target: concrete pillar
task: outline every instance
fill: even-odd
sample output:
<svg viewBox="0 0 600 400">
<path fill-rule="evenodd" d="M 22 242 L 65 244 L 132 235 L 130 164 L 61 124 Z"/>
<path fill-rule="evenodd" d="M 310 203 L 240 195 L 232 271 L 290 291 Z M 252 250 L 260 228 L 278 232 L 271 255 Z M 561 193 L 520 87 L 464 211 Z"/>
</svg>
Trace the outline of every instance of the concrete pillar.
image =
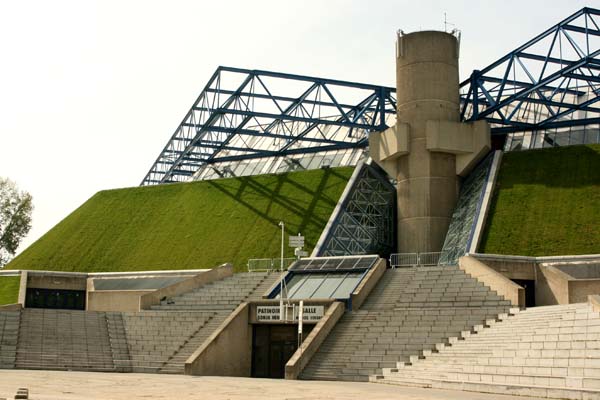
<svg viewBox="0 0 600 400">
<path fill-rule="evenodd" d="M 399 252 L 428 252 L 441 250 L 458 193 L 458 183 L 454 153 L 429 151 L 427 144 L 427 121 L 440 121 L 459 122 L 459 112 L 458 42 L 455 36 L 444 32 L 430 31 L 421 31 L 398 37 L 397 50 L 397 122 L 408 125 L 409 137 L 409 153 L 397 160 Z"/>
<path fill-rule="evenodd" d="M 451 34 L 435 31 L 422 31 L 399 36 L 397 44 L 397 124 L 381 132 L 372 132 L 369 136 L 370 156 L 392 177 L 397 177 L 398 205 L 398 252 L 403 253 L 441 251 L 458 194 L 459 176 L 466 177 L 472 169 L 491 149 L 489 126 L 485 120 L 462 123 L 459 116 L 458 39 Z"/>
</svg>

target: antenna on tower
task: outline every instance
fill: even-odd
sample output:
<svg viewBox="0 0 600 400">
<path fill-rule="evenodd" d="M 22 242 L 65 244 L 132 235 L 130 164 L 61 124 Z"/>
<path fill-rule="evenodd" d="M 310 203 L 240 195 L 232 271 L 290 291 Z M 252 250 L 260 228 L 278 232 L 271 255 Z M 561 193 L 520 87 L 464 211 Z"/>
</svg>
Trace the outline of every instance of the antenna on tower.
<svg viewBox="0 0 600 400">
<path fill-rule="evenodd" d="M 444 13 L 444 31 L 448 33 L 448 26 L 455 26 L 455 24 L 448 22 L 447 17 L 447 15 L 445 11 Z"/>
</svg>

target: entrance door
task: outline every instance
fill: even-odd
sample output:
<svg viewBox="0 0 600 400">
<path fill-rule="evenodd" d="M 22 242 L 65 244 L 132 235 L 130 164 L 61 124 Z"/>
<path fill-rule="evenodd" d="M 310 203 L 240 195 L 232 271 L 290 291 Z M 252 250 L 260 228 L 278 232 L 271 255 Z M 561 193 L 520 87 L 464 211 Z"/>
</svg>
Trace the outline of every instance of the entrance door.
<svg viewBox="0 0 600 400">
<path fill-rule="evenodd" d="M 523 287 L 525 290 L 526 303 L 526 307 L 535 307 L 535 281 L 533 280 L 525 280 L 513 279 L 512 281 Z"/>
<path fill-rule="evenodd" d="M 284 325 L 263 325 L 253 325 L 252 371 L 252 376 L 260 378 L 284 378 L 285 374 L 285 365 L 297 349 L 297 325 L 292 324 Z M 304 338 L 312 329 L 313 325 L 304 325 L 305 329 Z"/>
</svg>

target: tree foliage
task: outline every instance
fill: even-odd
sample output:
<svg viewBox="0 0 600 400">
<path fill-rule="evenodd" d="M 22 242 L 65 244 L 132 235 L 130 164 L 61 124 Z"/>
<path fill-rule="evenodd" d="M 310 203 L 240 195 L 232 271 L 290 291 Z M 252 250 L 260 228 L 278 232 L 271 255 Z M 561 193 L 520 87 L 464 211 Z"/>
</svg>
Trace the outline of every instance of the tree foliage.
<svg viewBox="0 0 600 400">
<path fill-rule="evenodd" d="M 29 231 L 31 227 L 31 215 L 33 208 L 32 201 L 32 197 L 29 193 L 20 190 L 15 183 L 8 179 L 0 177 L 0 266 L 6 265 L 14 255 L 22 239 Z"/>
</svg>

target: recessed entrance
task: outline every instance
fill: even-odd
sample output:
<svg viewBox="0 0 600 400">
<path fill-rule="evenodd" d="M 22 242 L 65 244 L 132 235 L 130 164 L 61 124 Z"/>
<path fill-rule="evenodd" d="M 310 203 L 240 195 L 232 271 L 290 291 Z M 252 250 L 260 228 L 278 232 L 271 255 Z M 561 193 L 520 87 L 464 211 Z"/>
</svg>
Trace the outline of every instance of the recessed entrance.
<svg viewBox="0 0 600 400">
<path fill-rule="evenodd" d="M 28 288 L 26 292 L 26 302 L 25 307 L 28 308 L 66 309 L 79 310 L 85 310 L 85 302 L 86 292 L 77 290 L 48 289 L 32 288 Z"/>
<path fill-rule="evenodd" d="M 297 325 L 293 324 L 281 325 L 253 325 L 252 366 L 252 377 L 263 378 L 284 378 L 285 374 L 285 365 L 298 348 L 298 344 Z M 305 324 L 303 328 L 303 336 L 306 337 L 312 329 L 314 325 Z"/>
<path fill-rule="evenodd" d="M 535 280 L 529 280 L 513 279 L 512 281 L 519 285 L 525 289 L 525 297 L 526 307 L 535 307 L 536 303 L 535 302 Z"/>
</svg>

